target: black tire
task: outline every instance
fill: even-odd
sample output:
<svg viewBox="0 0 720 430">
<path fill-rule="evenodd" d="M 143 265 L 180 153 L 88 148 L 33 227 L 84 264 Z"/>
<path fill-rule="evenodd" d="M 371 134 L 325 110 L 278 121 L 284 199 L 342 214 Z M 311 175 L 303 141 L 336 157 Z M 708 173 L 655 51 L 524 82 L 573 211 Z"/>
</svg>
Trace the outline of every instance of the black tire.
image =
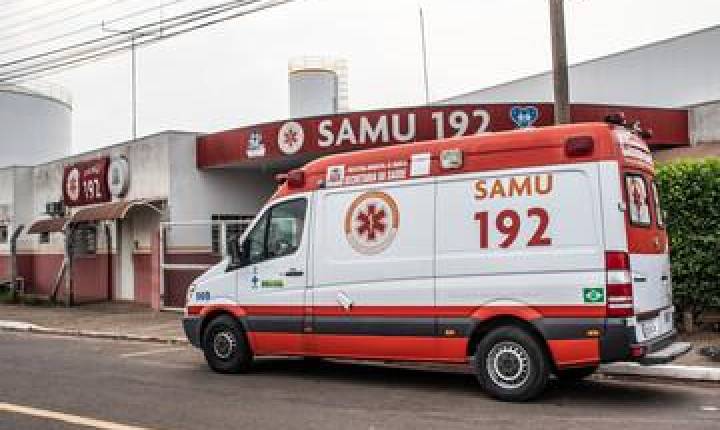
<svg viewBox="0 0 720 430">
<path fill-rule="evenodd" d="M 559 370 L 556 373 L 557 378 L 562 382 L 568 383 L 572 383 L 580 381 L 596 372 L 598 368 L 597 366 L 591 366 L 589 367 L 585 367 L 571 368 Z"/>
<path fill-rule="evenodd" d="M 525 401 L 533 399 L 544 391 L 550 374 L 550 364 L 544 349 L 540 343 L 532 334 L 517 326 L 503 326 L 495 329 L 484 336 L 477 345 L 475 360 L 477 378 L 484 390 L 494 398 L 505 401 Z"/>
<path fill-rule="evenodd" d="M 240 373 L 248 370 L 252 362 L 252 353 L 250 349 L 243 330 L 238 321 L 229 315 L 221 315 L 210 321 L 204 331 L 202 341 L 203 350 L 207 362 L 210 368 L 219 373 Z"/>
</svg>

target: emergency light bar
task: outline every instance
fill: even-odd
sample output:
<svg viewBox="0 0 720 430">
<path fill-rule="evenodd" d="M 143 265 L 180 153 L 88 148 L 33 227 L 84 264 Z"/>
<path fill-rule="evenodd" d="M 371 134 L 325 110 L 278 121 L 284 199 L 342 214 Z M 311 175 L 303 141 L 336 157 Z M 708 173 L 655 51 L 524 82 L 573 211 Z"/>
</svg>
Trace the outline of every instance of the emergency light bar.
<svg viewBox="0 0 720 430">
<path fill-rule="evenodd" d="M 619 112 L 606 115 L 604 119 L 606 123 L 621 126 L 634 133 L 640 137 L 644 139 L 648 139 L 652 138 L 653 134 L 652 129 L 641 129 L 640 121 L 636 120 L 632 124 L 628 124 L 624 112 Z"/>
</svg>

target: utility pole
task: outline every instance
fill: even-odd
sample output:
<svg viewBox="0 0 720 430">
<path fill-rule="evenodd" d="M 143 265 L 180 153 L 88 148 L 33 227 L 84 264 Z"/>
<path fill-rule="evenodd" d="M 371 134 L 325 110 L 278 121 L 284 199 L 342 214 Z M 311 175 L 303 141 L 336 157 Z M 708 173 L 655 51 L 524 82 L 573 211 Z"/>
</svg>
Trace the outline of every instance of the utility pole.
<svg viewBox="0 0 720 430">
<path fill-rule="evenodd" d="M 425 27 L 423 11 L 421 6 L 419 6 L 420 29 L 421 31 L 421 41 L 423 68 L 424 89 L 425 95 L 425 104 L 429 104 L 429 94 L 428 71 L 427 65 L 426 44 Z"/>
<path fill-rule="evenodd" d="M 132 127 L 132 140 L 136 140 L 137 136 L 137 66 L 136 43 L 136 39 L 139 37 L 149 36 L 158 32 L 144 32 L 132 30 L 114 30 L 106 27 L 104 22 L 102 22 L 102 30 L 108 32 L 113 33 L 124 34 L 128 35 L 130 41 L 131 59 L 131 105 Z"/>
<path fill-rule="evenodd" d="M 549 0 L 550 17 L 552 44 L 553 72 L 554 100 L 554 110 L 555 124 L 566 124 L 570 122 L 568 71 L 565 28 L 564 13 L 564 0 Z"/>
</svg>

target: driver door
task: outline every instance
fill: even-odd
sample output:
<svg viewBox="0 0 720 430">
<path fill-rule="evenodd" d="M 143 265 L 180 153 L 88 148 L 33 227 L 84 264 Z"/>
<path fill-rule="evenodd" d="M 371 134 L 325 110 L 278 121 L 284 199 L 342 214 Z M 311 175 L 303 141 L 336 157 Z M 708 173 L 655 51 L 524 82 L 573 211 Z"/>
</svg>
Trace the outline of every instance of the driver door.
<svg viewBox="0 0 720 430">
<path fill-rule="evenodd" d="M 307 297 L 308 273 L 308 240 L 306 215 L 309 203 L 305 197 L 296 197 L 279 202 L 268 208 L 244 239 L 238 271 L 238 302 L 247 312 L 247 327 L 255 354 L 304 354 L 303 328 L 305 323 L 305 305 Z"/>
</svg>

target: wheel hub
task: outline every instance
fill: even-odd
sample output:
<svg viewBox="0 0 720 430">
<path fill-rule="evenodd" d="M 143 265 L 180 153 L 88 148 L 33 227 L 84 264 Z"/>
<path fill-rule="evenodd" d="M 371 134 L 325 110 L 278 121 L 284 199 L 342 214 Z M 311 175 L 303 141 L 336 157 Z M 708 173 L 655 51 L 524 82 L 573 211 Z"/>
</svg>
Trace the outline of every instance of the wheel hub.
<svg viewBox="0 0 720 430">
<path fill-rule="evenodd" d="M 530 358 L 527 352 L 523 346 L 514 342 L 505 341 L 495 345 L 488 354 L 486 361 L 487 370 L 490 377 L 496 385 L 508 389 L 515 389 L 521 387 L 528 379 L 530 375 Z"/>
<path fill-rule="evenodd" d="M 219 358 L 223 360 L 227 359 L 234 353 L 237 346 L 237 342 L 233 333 L 228 331 L 221 331 L 216 333 L 213 339 L 213 347 L 215 355 Z"/>
</svg>

